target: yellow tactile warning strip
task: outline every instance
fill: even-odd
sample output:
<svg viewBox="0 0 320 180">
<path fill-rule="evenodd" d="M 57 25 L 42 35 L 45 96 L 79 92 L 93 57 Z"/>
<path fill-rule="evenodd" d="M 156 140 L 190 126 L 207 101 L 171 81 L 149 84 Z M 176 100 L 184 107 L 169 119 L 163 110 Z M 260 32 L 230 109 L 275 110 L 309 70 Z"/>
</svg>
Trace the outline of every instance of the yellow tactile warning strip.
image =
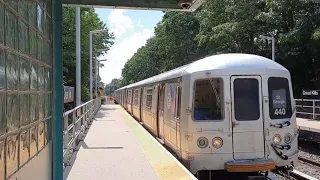
<svg viewBox="0 0 320 180">
<path fill-rule="evenodd" d="M 153 136 L 152 136 L 122 108 L 118 108 L 124 118 L 124 119 L 129 128 L 130 128 L 143 152 L 147 158 L 150 164 L 154 170 L 157 174 L 160 180 L 196 180 L 196 178 L 182 165 L 177 162 L 174 157 L 169 155 L 167 151 L 155 140 Z"/>
</svg>

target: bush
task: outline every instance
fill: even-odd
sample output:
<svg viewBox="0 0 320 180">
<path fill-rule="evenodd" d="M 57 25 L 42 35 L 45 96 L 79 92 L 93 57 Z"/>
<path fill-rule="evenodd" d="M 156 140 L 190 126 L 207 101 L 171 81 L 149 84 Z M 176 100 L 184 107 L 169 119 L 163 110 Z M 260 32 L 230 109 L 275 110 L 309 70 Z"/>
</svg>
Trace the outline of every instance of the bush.
<svg viewBox="0 0 320 180">
<path fill-rule="evenodd" d="M 88 88 L 86 87 L 82 87 L 81 90 L 81 98 L 82 102 L 86 102 L 89 101 L 90 97 L 90 92 Z"/>
</svg>

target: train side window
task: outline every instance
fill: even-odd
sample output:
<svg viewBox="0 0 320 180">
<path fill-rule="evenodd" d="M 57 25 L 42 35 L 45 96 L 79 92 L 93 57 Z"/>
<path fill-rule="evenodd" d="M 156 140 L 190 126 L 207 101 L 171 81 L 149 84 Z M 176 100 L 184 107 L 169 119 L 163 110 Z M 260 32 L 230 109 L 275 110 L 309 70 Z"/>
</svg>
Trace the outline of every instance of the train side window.
<svg viewBox="0 0 320 180">
<path fill-rule="evenodd" d="M 176 111 L 176 115 L 175 117 L 178 121 L 180 119 L 181 105 L 181 87 L 177 87 L 177 93 L 176 108 L 177 106 Z"/>
<path fill-rule="evenodd" d="M 289 88 L 289 83 L 287 78 L 277 77 L 271 77 L 268 79 L 268 83 L 269 103 L 269 114 L 271 119 L 276 119 L 289 118 L 292 116 L 292 112 L 291 99 Z"/>
<path fill-rule="evenodd" d="M 196 81 L 194 87 L 195 85 L 194 92 L 193 115 L 193 119 L 197 121 L 206 120 L 206 121 L 211 120 L 222 120 L 223 118 L 223 82 L 221 78 L 213 78 L 212 81 L 213 85 L 211 85 L 211 83 L 209 79 L 199 80 Z"/>
<path fill-rule="evenodd" d="M 146 103 L 146 107 L 147 109 L 151 109 L 152 107 L 152 97 L 153 89 L 147 89 L 147 94 Z"/>
</svg>

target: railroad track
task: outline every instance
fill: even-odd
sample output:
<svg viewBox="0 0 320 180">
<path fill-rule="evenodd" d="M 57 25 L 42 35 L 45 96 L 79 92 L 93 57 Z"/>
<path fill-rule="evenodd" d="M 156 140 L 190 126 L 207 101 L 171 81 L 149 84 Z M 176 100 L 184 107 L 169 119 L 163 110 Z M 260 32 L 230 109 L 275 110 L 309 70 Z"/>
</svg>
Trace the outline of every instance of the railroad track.
<svg viewBox="0 0 320 180">
<path fill-rule="evenodd" d="M 320 144 L 320 140 L 316 139 L 311 139 L 303 138 L 299 137 L 299 142 L 301 143 L 305 143 L 303 144 L 308 143 L 312 143 L 316 144 L 316 142 L 319 146 Z"/>
<path fill-rule="evenodd" d="M 303 162 L 305 162 L 318 167 L 320 168 L 320 163 L 315 161 L 310 160 L 303 157 L 298 157 L 299 160 Z"/>
<path fill-rule="evenodd" d="M 288 170 L 290 171 L 285 170 L 282 170 L 278 171 L 271 171 L 274 173 L 268 173 L 266 178 L 266 174 L 264 172 L 257 174 L 246 175 L 244 174 L 231 173 L 221 174 L 212 172 L 212 175 L 209 171 L 205 172 L 201 172 L 199 175 L 198 173 L 195 175 L 198 180 L 212 180 L 216 179 L 235 180 L 233 179 L 242 180 L 279 180 L 279 178 L 275 174 L 279 175 L 287 179 L 294 180 L 320 180 L 315 178 L 296 170 Z"/>
<path fill-rule="evenodd" d="M 282 170 L 274 172 L 275 173 L 287 178 L 287 179 L 294 180 L 320 180 L 318 179 L 313 177 L 299 171 L 295 170 Z"/>
<path fill-rule="evenodd" d="M 211 171 L 207 170 L 209 171 L 201 171 L 194 175 L 199 180 L 214 180 L 218 179 L 229 180 L 267 180 L 265 179 L 272 180 L 279 180 L 269 175 L 271 174 L 267 174 L 267 178 L 265 174 L 266 173 L 259 173 L 255 172 L 249 173 L 229 173 L 225 171 Z"/>
</svg>

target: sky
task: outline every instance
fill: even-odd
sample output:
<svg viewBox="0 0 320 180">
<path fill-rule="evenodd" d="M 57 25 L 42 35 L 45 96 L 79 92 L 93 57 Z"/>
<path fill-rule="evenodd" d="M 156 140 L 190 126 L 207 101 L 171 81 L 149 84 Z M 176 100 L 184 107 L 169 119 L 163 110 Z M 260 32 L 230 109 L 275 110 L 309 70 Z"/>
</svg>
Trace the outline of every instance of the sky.
<svg viewBox="0 0 320 180">
<path fill-rule="evenodd" d="M 158 22 L 160 22 L 164 14 L 162 11 L 136 10 L 109 9 L 100 8 L 94 8 L 99 17 L 101 21 L 103 21 L 106 23 L 109 30 L 114 33 L 115 37 L 114 43 L 109 51 L 104 55 L 99 57 L 98 59 L 107 59 L 107 62 L 100 62 L 104 64 L 104 67 L 100 68 L 100 77 L 102 78 L 102 82 L 106 84 L 110 83 L 112 79 L 121 77 L 122 69 L 127 61 L 131 58 L 138 49 L 146 44 L 146 40 L 154 35 L 154 28 Z"/>
</svg>

